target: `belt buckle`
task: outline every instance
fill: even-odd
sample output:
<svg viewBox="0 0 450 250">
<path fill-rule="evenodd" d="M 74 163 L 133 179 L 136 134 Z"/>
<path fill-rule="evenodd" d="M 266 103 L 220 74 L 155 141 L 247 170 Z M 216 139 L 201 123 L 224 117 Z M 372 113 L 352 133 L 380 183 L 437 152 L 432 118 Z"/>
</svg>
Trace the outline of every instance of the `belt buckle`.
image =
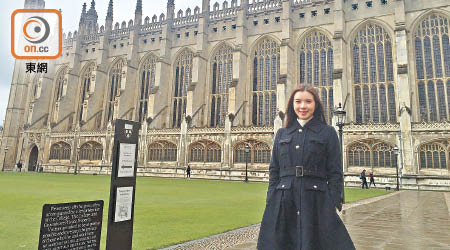
<svg viewBox="0 0 450 250">
<path fill-rule="evenodd" d="M 296 166 L 296 177 L 303 177 L 304 175 L 303 166 Z"/>
</svg>

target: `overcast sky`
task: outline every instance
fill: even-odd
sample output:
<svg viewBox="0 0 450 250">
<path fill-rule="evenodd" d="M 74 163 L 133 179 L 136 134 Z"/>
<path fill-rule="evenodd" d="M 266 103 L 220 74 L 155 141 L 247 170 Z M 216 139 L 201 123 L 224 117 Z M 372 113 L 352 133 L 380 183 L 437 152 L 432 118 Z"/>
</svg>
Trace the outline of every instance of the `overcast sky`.
<svg viewBox="0 0 450 250">
<path fill-rule="evenodd" d="M 2 38 L 0 41 L 0 122 L 2 125 L 5 118 L 6 109 L 8 102 L 10 86 L 12 80 L 12 76 L 14 64 L 14 59 L 10 51 L 11 15 L 14 10 L 23 8 L 25 0 L 7 0 L 2 2 L 2 7 L 0 10 L 0 34 Z M 83 3 L 87 2 L 87 9 L 89 9 L 91 4 L 91 0 L 84 1 L 78 0 L 45 0 L 45 7 L 48 9 L 61 9 L 63 20 L 63 31 L 67 33 L 78 29 L 78 25 Z M 114 23 L 117 22 L 127 21 L 134 18 L 134 13 L 136 5 L 136 0 L 113 0 L 113 11 Z M 166 13 L 167 0 L 142 0 L 143 4 L 143 18 L 148 15 L 151 18 L 155 13 L 158 17 L 162 13 Z M 95 6 L 98 16 L 98 20 L 99 26 L 104 25 L 109 0 L 95 0 Z M 192 10 L 197 6 L 201 7 L 202 0 L 175 0 L 175 13 L 181 8 L 184 12 L 189 6 Z M 211 7 L 216 1 L 211 1 Z M 220 4 L 224 0 L 218 0 Z"/>
</svg>

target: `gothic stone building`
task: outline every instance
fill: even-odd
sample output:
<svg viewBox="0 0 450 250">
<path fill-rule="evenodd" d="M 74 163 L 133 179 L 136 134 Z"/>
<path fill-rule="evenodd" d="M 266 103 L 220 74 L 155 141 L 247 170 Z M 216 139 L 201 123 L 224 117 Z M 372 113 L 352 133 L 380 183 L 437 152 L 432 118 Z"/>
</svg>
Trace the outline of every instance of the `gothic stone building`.
<svg viewBox="0 0 450 250">
<path fill-rule="evenodd" d="M 201 8 L 175 11 L 175 0 L 168 0 L 166 14 L 146 18 L 142 12 L 142 0 L 137 1 L 133 20 L 113 22 L 113 1 L 110 1 L 104 25 L 99 24 L 94 0 L 88 8 L 83 4 L 78 30 L 64 34 L 62 56 L 56 60 L 48 61 L 48 73 L 25 74 L 25 61 L 17 60 L 15 64 L 0 153 L 0 164 L 6 154 L 5 169 L 12 170 L 15 162 L 22 160 L 27 171 L 36 171 L 36 164 L 46 172 L 72 172 L 108 174 L 110 170 L 115 118 L 142 121 L 139 139 L 138 175 L 145 176 L 182 177 L 187 163 L 193 170 L 193 177 L 234 180 L 242 180 L 245 174 L 246 145 L 248 149 L 249 180 L 267 180 L 269 162 L 274 134 L 282 125 L 287 99 L 292 89 L 299 83 L 307 83 L 316 87 L 324 104 L 327 118 L 330 124 L 336 123 L 331 113 L 341 102 L 347 113 L 343 134 L 345 178 L 347 185 L 356 185 L 362 169 L 374 170 L 380 184 L 393 185 L 398 163 L 403 188 L 436 189 L 450 189 L 450 2 L 446 0 L 277 0 L 246 0 L 217 3 L 203 0 Z M 25 0 L 25 8 L 44 8 L 44 0 Z M 393 147 L 399 147 L 399 156 L 394 156 Z"/>
</svg>

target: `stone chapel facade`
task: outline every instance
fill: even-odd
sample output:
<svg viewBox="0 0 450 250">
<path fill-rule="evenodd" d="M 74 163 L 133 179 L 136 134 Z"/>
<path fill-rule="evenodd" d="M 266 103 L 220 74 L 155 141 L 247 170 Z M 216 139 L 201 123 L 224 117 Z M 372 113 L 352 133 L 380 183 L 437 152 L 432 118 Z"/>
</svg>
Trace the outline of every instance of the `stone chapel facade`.
<svg viewBox="0 0 450 250">
<path fill-rule="evenodd" d="M 268 180 L 268 170 L 274 133 L 282 126 L 287 99 L 292 89 L 299 83 L 307 83 L 316 87 L 324 104 L 329 125 L 335 123 L 332 113 L 341 102 L 347 114 L 343 135 L 345 178 L 347 185 L 356 185 L 362 169 L 373 170 L 380 184 L 391 185 L 395 182 L 396 166 L 398 162 L 403 188 L 436 189 L 450 189 L 450 2 L 446 0 L 258 0 L 244 0 L 210 4 L 210 0 L 203 0 L 202 6 L 176 12 L 174 0 L 168 0 L 166 14 L 146 18 L 142 12 L 142 0 L 137 0 L 134 19 L 113 23 L 113 1 L 110 0 L 104 24 L 99 23 L 94 0 L 89 9 L 83 4 L 78 30 L 63 35 L 63 53 L 59 59 L 48 61 L 48 72 L 43 74 L 25 74 L 25 60 L 16 60 L 0 150 L 0 164 L 6 156 L 4 169 L 11 170 L 20 159 L 28 171 L 36 171 L 39 166 L 46 172 L 73 172 L 106 174 L 110 172 L 114 120 L 118 118 L 142 122 L 139 147 L 138 174 L 142 176 L 182 177 L 188 163 L 191 167 L 193 177 L 234 180 L 244 180 L 247 145 L 248 149 L 249 180 Z M 25 0 L 25 8 L 45 8 L 44 0 Z M 395 145 L 401 150 L 398 158 L 392 153 Z"/>
</svg>

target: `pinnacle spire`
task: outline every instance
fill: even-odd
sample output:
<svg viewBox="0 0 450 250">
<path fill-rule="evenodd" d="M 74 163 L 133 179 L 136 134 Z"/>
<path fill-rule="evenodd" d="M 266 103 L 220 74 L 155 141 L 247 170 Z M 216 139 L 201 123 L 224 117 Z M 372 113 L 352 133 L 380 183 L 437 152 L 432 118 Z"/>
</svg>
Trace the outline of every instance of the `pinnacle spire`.
<svg viewBox="0 0 450 250">
<path fill-rule="evenodd" d="M 136 8 L 135 13 L 142 13 L 142 0 L 137 0 Z"/>
<path fill-rule="evenodd" d="M 109 3 L 107 13 L 106 19 L 114 20 L 113 19 L 113 0 L 110 0 Z"/>
<path fill-rule="evenodd" d="M 85 14 L 86 12 L 86 6 L 87 6 L 85 2 L 82 6 L 82 14 Z"/>
<path fill-rule="evenodd" d="M 87 17 L 95 19 L 97 19 L 98 16 L 96 11 L 95 8 L 95 2 L 96 1 L 92 0 L 91 3 L 90 9 L 87 12 Z"/>
</svg>

